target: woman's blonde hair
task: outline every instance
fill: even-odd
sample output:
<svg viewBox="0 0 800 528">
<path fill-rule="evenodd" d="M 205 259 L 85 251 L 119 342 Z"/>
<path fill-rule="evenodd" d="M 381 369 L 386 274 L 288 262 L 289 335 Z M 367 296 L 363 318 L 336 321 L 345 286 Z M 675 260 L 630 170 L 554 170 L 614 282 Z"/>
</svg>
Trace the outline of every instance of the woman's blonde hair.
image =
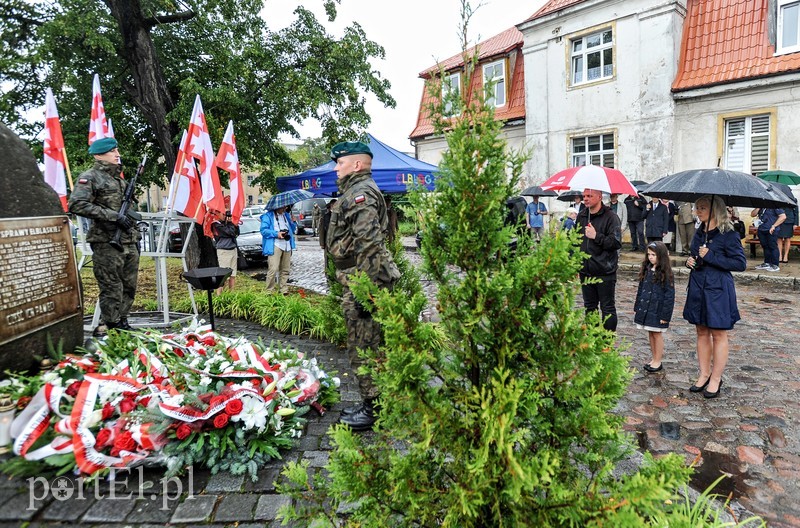
<svg viewBox="0 0 800 528">
<path fill-rule="evenodd" d="M 695 205 L 702 201 L 709 202 L 711 211 L 710 213 L 715 221 L 717 227 L 721 233 L 735 230 L 729 216 L 727 207 L 722 198 L 716 195 L 705 195 L 696 200 Z M 707 230 L 707 225 L 703 228 Z"/>
</svg>

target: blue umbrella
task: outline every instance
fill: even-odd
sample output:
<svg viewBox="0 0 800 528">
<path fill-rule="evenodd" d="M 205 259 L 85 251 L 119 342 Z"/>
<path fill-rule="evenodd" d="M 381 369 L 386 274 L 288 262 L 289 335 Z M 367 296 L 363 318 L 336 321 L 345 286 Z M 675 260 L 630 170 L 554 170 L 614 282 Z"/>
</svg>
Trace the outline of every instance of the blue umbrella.
<svg viewBox="0 0 800 528">
<path fill-rule="evenodd" d="M 308 191 L 300 189 L 295 189 L 276 194 L 270 198 L 265 206 L 265 210 L 273 210 L 289 206 L 295 203 L 311 198 L 313 198 L 314 194 Z"/>
</svg>

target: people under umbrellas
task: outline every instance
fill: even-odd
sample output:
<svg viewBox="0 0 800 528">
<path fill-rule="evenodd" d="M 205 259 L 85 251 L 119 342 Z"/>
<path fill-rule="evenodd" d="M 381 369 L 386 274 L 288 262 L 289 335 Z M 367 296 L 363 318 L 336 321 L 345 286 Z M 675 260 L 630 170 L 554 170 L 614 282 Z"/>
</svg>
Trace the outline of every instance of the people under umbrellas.
<svg viewBox="0 0 800 528">
<path fill-rule="evenodd" d="M 778 237 L 777 232 L 778 227 L 786 220 L 786 215 L 783 209 L 769 208 L 756 208 L 751 211 L 751 217 L 758 217 L 757 235 L 762 247 L 764 255 L 764 263 L 755 267 L 754 269 L 773 272 L 779 271 L 780 253 L 777 242 Z"/>
<path fill-rule="evenodd" d="M 690 392 L 703 394 L 707 399 L 719 396 L 722 383 L 722 377 L 729 356 L 728 332 L 740 318 L 737 304 L 734 280 L 731 272 L 746 270 L 746 260 L 740 239 L 733 227 L 723 200 L 718 196 L 703 196 L 695 202 L 695 211 L 701 223 L 691 243 L 691 254 L 685 265 L 691 270 L 683 314 L 685 320 L 696 326 L 699 373 L 695 383 L 689 388 Z"/>
<path fill-rule="evenodd" d="M 617 319 L 615 299 L 616 276 L 618 267 L 619 251 L 621 247 L 620 234 L 620 221 L 618 216 L 602 202 L 602 192 L 595 189 L 585 189 L 583 194 L 585 207 L 577 216 L 577 227 L 583 236 L 580 249 L 589 256 L 583 263 L 580 273 L 581 285 L 584 307 L 587 312 L 600 309 L 603 319 L 603 325 L 607 330 L 616 331 Z M 587 278 L 599 279 L 600 282 L 586 283 Z"/>
<path fill-rule="evenodd" d="M 625 199 L 624 203 L 627 209 L 627 218 L 631 236 L 631 251 L 645 251 L 646 243 L 644 233 L 644 223 L 646 202 L 642 197 L 629 195 Z"/>
<path fill-rule="evenodd" d="M 645 231 L 648 243 L 655 241 L 662 241 L 664 236 L 668 233 L 669 209 L 667 205 L 657 198 L 647 204 L 644 216 L 646 220 Z"/>
<path fill-rule="evenodd" d="M 542 231 L 544 227 L 544 216 L 549 214 L 547 209 L 544 203 L 540 202 L 538 196 L 533 196 L 531 203 L 527 204 L 526 209 L 526 221 L 527 227 L 531 230 L 532 236 L 536 241 L 540 241 Z"/>
</svg>

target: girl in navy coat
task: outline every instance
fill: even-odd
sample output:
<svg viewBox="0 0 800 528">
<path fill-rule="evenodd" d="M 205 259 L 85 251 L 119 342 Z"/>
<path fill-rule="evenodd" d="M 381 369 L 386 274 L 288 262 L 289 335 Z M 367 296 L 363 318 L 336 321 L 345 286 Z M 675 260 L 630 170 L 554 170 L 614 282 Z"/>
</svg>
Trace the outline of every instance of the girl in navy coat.
<svg viewBox="0 0 800 528">
<path fill-rule="evenodd" d="M 691 269 L 686 302 L 683 312 L 684 319 L 696 326 L 697 338 L 697 354 L 700 372 L 696 381 L 690 388 L 690 392 L 702 392 L 705 398 L 716 398 L 719 394 L 723 374 L 729 355 L 728 332 L 740 318 L 738 310 L 732 271 L 745 271 L 746 259 L 741 241 L 730 220 L 724 203 L 720 197 L 705 196 L 697 200 L 695 206 L 698 219 L 702 222 L 691 243 L 691 255 L 685 265 Z"/>
<path fill-rule="evenodd" d="M 652 360 L 644 365 L 644 369 L 649 372 L 657 372 L 663 369 L 662 362 L 664 346 L 663 333 L 668 328 L 673 312 L 675 296 L 674 280 L 667 248 L 662 241 L 648 243 L 646 256 L 641 266 L 639 274 L 639 283 L 634 308 L 635 313 L 634 320 L 637 327 L 648 331 Z"/>
</svg>

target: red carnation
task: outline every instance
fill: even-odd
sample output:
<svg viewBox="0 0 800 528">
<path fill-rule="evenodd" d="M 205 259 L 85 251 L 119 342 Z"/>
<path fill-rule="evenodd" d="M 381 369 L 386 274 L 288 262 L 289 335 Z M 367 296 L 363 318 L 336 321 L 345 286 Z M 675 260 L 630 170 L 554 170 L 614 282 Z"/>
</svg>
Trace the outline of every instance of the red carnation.
<svg viewBox="0 0 800 528">
<path fill-rule="evenodd" d="M 107 446 L 112 438 L 112 430 L 105 428 L 99 431 L 96 437 L 95 448 L 99 450 Z"/>
<path fill-rule="evenodd" d="M 237 415 L 242 411 L 243 407 L 241 400 L 237 399 L 232 399 L 226 403 L 225 410 L 226 413 L 232 416 Z"/>
<path fill-rule="evenodd" d="M 173 352 L 179 357 L 184 357 L 184 353 L 182 349 L 177 347 L 173 347 Z"/>
<path fill-rule="evenodd" d="M 125 413 L 129 413 L 134 410 L 136 406 L 136 402 L 132 399 L 125 398 L 121 401 L 119 405 L 120 412 L 124 414 Z"/>
<path fill-rule="evenodd" d="M 113 444 L 116 449 L 127 451 L 132 451 L 136 448 L 137 444 L 135 440 L 134 440 L 130 431 L 125 431 L 116 437 Z"/>
<path fill-rule="evenodd" d="M 214 417 L 213 424 L 215 428 L 219 429 L 224 427 L 228 424 L 229 420 L 229 415 L 225 413 L 220 413 Z"/>
<path fill-rule="evenodd" d="M 149 405 L 151 397 L 146 397 L 139 400 L 138 404 L 142 406 L 146 407 Z"/>
<path fill-rule="evenodd" d="M 113 416 L 114 414 L 114 408 L 111 404 L 107 402 L 103 407 L 102 410 L 102 420 L 107 420 Z"/>
<path fill-rule="evenodd" d="M 185 439 L 193 432 L 192 429 L 189 425 L 184 423 L 179 426 L 176 431 L 176 437 L 179 441 Z"/>
<path fill-rule="evenodd" d="M 126 391 L 122 394 L 124 398 L 129 399 L 134 399 L 136 398 L 138 394 L 137 392 L 130 391 Z"/>
<path fill-rule="evenodd" d="M 81 385 L 81 381 L 75 381 L 69 385 L 65 392 L 65 394 L 72 397 L 76 397 L 78 393 L 79 389 Z"/>
<path fill-rule="evenodd" d="M 216 340 L 214 336 L 212 335 L 209 335 L 202 337 L 200 341 L 205 345 L 210 346 L 215 346 L 216 344 Z"/>
</svg>

